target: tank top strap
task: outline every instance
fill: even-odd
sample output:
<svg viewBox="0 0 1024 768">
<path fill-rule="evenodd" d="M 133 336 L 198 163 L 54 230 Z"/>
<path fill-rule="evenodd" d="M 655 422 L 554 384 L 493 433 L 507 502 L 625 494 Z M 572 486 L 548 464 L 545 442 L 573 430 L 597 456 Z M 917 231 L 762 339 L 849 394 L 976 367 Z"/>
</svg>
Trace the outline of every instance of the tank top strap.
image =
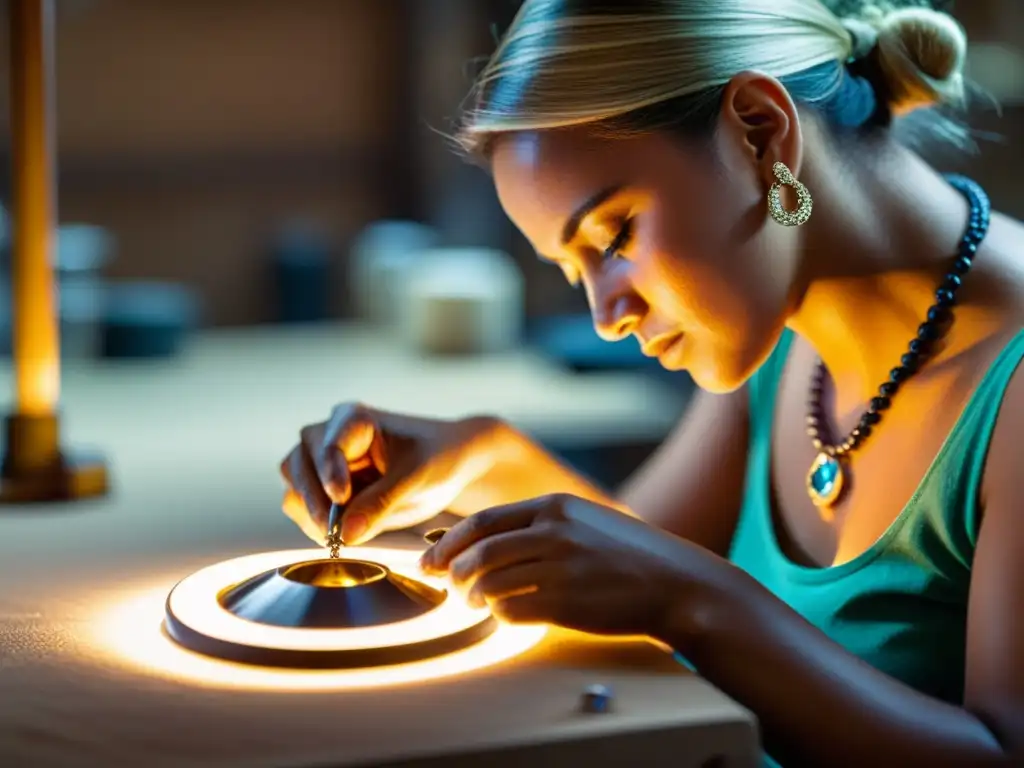
<svg viewBox="0 0 1024 768">
<path fill-rule="evenodd" d="M 963 513 L 961 521 L 949 520 L 950 534 L 962 536 L 969 549 L 973 551 L 978 531 L 979 499 L 992 437 L 1002 408 L 1006 392 L 1024 356 L 1024 328 L 1007 344 L 993 362 L 974 391 L 949 436 L 939 458 L 926 480 L 926 484 L 934 484 L 947 495 L 953 495 L 941 505 L 950 514 Z"/>
<path fill-rule="evenodd" d="M 941 537 L 966 567 L 971 561 L 979 527 L 979 499 L 991 441 L 1007 389 L 1024 356 L 1024 328 L 999 353 L 973 392 L 935 460 L 909 504 L 908 517 L 926 516 L 929 520 L 928 526 Z M 793 340 L 794 333 L 787 330 L 780 339 L 774 351 L 748 384 L 751 419 L 751 429 L 749 461 L 753 465 L 766 467 L 770 465 L 771 435 L 777 391 Z"/>
</svg>

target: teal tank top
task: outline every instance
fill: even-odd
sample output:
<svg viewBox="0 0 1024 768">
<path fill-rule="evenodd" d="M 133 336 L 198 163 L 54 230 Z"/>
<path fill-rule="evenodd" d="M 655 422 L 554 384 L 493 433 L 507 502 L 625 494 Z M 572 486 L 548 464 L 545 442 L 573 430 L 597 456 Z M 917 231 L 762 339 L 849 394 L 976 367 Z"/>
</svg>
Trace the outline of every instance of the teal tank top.
<svg viewBox="0 0 1024 768">
<path fill-rule="evenodd" d="M 799 566 L 782 553 L 775 534 L 770 507 L 770 445 L 777 388 L 793 337 L 788 331 L 749 385 L 751 411 L 750 445 L 743 503 L 729 558 L 841 646 L 878 669 L 924 693 L 957 705 L 962 704 L 967 605 L 978 524 L 977 502 L 987 451 L 1004 393 L 1024 353 L 1024 330 L 1001 352 L 981 381 L 907 506 L 873 546 L 854 560 L 832 567 L 818 568 Z"/>
</svg>

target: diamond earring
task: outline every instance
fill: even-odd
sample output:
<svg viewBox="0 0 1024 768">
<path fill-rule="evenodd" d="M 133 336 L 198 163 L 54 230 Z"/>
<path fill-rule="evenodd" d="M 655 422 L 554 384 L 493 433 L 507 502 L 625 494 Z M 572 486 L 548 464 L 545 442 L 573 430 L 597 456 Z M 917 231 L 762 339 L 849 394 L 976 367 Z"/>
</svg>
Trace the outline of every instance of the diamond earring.
<svg viewBox="0 0 1024 768">
<path fill-rule="evenodd" d="M 770 189 L 768 197 L 769 203 L 769 212 L 773 219 L 781 225 L 790 227 L 799 226 L 807 222 L 811 215 L 813 203 L 811 195 L 806 186 L 796 180 L 789 168 L 784 163 L 778 162 L 773 165 L 773 172 L 777 180 Z M 783 206 L 781 198 L 781 189 L 786 186 L 792 187 L 797 197 L 797 208 L 793 211 L 787 211 Z"/>
</svg>

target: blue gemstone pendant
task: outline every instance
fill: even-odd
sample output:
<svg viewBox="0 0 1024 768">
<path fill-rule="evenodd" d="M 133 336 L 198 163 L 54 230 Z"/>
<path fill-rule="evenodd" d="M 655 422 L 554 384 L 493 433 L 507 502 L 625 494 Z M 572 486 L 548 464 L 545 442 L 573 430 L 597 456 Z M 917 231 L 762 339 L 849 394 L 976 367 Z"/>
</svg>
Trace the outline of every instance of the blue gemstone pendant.
<svg viewBox="0 0 1024 768">
<path fill-rule="evenodd" d="M 839 459 L 823 452 L 818 454 L 807 475 L 807 488 L 811 499 L 817 507 L 829 507 L 836 501 L 842 492 L 844 481 L 844 473 Z"/>
</svg>

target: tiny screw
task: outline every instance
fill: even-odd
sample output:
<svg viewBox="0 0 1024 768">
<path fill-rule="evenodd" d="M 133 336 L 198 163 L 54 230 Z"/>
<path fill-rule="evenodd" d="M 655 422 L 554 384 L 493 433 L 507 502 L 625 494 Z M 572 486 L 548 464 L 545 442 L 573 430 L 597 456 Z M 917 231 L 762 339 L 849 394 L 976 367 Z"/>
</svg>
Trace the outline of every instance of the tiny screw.
<svg viewBox="0 0 1024 768">
<path fill-rule="evenodd" d="M 329 550 L 331 559 L 338 559 L 340 555 L 340 550 L 344 543 L 341 537 L 341 519 L 342 511 L 340 505 L 336 504 L 332 504 L 330 508 L 325 545 Z"/>
<path fill-rule="evenodd" d="M 602 685 L 591 685 L 585 689 L 581 698 L 581 708 L 583 712 L 590 713 L 606 713 L 609 711 L 613 697 L 610 689 Z"/>
</svg>

